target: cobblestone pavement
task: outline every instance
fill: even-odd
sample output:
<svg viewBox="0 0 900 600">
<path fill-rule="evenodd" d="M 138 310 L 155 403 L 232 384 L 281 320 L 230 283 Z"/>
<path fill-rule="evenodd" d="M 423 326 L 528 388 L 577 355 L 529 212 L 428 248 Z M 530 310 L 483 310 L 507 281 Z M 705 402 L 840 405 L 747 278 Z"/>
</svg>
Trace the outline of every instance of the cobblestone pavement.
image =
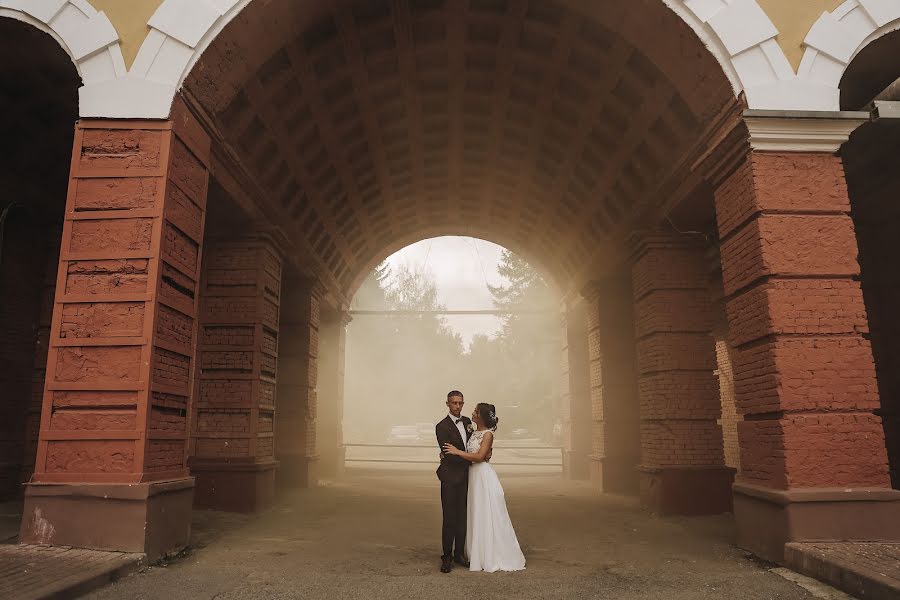
<svg viewBox="0 0 900 600">
<path fill-rule="evenodd" d="M 192 552 L 166 565 L 149 568 L 92 594 L 93 600 L 128 599 L 360 599 L 452 598 L 457 599 L 546 599 L 695 600 L 709 598 L 735 600 L 788 600 L 814 598 L 807 591 L 751 560 L 731 544 L 731 517 L 660 519 L 639 512 L 633 499 L 598 495 L 586 484 L 565 482 L 557 478 L 506 476 L 501 471 L 511 515 L 528 562 L 525 572 L 488 574 L 455 569 L 449 576 L 438 572 L 440 512 L 437 482 L 433 475 L 380 476 L 369 474 L 299 492 L 281 500 L 274 509 L 256 518 L 211 512 L 196 513 Z"/>
<path fill-rule="evenodd" d="M 143 555 L 78 549 L 61 546 L 52 547 L 8 544 L 1 544 L 0 549 L 0 598 L 7 600 L 26 600 L 52 598 L 72 598 L 134 571 L 142 565 Z"/>
</svg>

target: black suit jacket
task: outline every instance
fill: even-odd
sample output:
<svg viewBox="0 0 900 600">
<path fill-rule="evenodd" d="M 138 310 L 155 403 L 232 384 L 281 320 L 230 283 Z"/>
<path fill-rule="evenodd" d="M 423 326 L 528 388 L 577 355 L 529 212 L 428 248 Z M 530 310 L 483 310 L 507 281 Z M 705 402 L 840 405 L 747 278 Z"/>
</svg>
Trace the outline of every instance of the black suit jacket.
<svg viewBox="0 0 900 600">
<path fill-rule="evenodd" d="M 443 483 L 458 484 L 466 480 L 471 463 L 460 457 L 443 453 L 443 447 L 445 443 L 450 443 L 462 451 L 466 451 L 466 443 L 470 435 L 469 426 L 472 422 L 468 417 L 461 416 L 466 434 L 466 440 L 462 439 L 456 425 L 449 415 L 436 425 L 436 435 L 439 448 L 442 454 L 441 462 L 437 472 L 438 477 Z"/>
</svg>

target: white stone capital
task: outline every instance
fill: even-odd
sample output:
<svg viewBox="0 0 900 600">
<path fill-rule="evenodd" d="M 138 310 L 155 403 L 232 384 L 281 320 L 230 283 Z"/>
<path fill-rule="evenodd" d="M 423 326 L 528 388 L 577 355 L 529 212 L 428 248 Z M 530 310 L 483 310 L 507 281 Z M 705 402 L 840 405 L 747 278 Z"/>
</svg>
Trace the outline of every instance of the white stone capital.
<svg viewBox="0 0 900 600">
<path fill-rule="evenodd" d="M 752 148 L 759 151 L 835 153 L 847 141 L 854 130 L 871 119 L 868 112 L 847 111 L 839 112 L 824 112 L 774 111 L 748 110 L 744 112 L 744 121 L 750 134 L 749 141 Z"/>
</svg>

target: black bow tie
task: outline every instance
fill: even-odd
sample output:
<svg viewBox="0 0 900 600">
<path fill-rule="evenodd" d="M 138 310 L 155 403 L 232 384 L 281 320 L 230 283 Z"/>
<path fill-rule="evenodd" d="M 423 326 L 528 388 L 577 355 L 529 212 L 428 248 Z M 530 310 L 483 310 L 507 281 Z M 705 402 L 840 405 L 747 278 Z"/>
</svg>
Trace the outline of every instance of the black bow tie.
<svg viewBox="0 0 900 600">
<path fill-rule="evenodd" d="M 459 419 L 454 419 L 454 422 L 457 424 L 463 421 L 462 420 L 461 418 Z"/>
</svg>

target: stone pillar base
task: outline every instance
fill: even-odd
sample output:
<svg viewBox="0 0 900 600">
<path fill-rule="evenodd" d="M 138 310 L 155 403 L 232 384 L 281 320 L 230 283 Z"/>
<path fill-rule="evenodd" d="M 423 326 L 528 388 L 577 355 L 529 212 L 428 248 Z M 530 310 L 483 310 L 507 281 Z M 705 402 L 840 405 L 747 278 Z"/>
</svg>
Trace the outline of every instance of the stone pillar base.
<svg viewBox="0 0 900 600">
<path fill-rule="evenodd" d="M 590 481 L 603 493 L 637 496 L 640 492 L 640 481 L 637 467 L 639 460 L 635 458 L 605 457 L 591 457 L 591 464 Z"/>
<path fill-rule="evenodd" d="M 268 463 L 191 463 L 191 472 L 197 479 L 194 501 L 194 508 L 246 513 L 257 512 L 270 507 L 274 501 L 275 483 L 275 471 L 277 463 L 273 461 Z"/>
<path fill-rule="evenodd" d="M 189 544 L 194 477 L 171 481 L 134 484 L 63 484 L 31 483 L 26 485 L 20 539 L 21 543 L 71 546 L 92 549 L 146 554 L 149 562 L 177 553 Z"/>
<path fill-rule="evenodd" d="M 314 487 L 318 484 L 319 476 L 319 457 L 283 455 L 279 457 L 279 467 L 277 471 L 276 484 L 279 491 L 303 488 Z"/>
<path fill-rule="evenodd" d="M 562 453 L 563 465 L 563 473 L 566 479 L 573 480 L 588 480 L 590 477 L 590 461 L 588 456 L 574 451 L 568 451 L 564 450 Z"/>
<path fill-rule="evenodd" d="M 327 455 L 323 452 L 320 456 L 318 462 L 318 476 L 322 478 L 336 478 L 340 477 L 344 474 L 345 460 L 345 450 L 342 445 L 334 452 Z"/>
<path fill-rule="evenodd" d="M 734 510 L 737 529 L 737 545 L 769 561 L 784 564 L 784 545 L 789 542 L 844 541 L 900 542 L 900 491 L 885 488 L 867 489 L 811 489 L 775 490 L 736 482 L 733 486 L 734 498 Z"/>
<path fill-rule="evenodd" d="M 725 467 L 676 467 L 654 468 L 641 466 L 639 472 L 641 506 L 663 516 L 676 515 L 693 516 L 719 514 L 732 511 L 732 498 L 731 489 L 736 469 Z"/>
</svg>

